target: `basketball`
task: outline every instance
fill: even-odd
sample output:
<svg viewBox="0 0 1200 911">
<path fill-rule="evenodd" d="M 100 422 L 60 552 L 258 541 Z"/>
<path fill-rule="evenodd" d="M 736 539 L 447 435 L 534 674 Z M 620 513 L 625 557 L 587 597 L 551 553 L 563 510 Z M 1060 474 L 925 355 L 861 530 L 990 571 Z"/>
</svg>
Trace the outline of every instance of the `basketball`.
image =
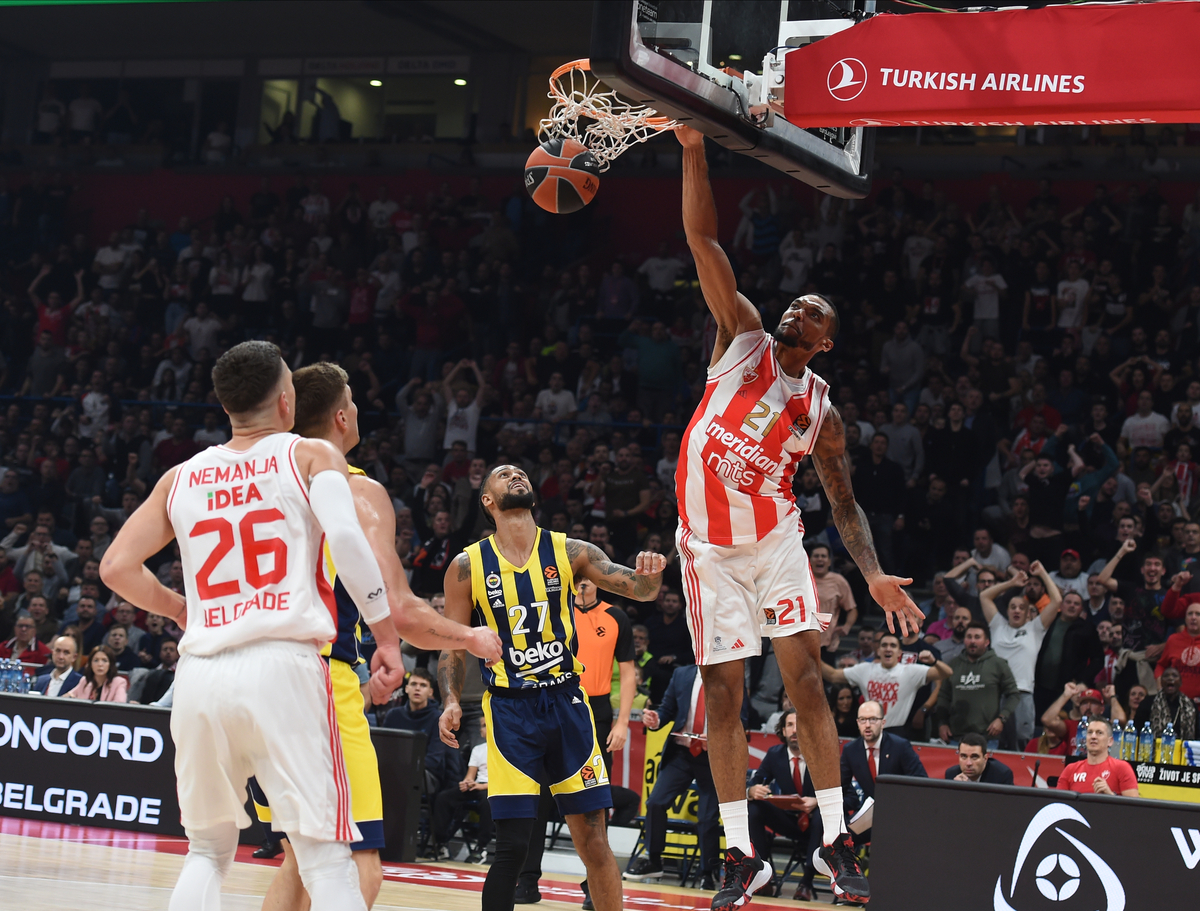
<svg viewBox="0 0 1200 911">
<path fill-rule="evenodd" d="M 599 164 L 591 152 L 578 141 L 568 138 L 556 138 L 543 143 L 529 155 L 525 170 L 525 187 L 530 196 L 542 208 L 555 214 L 567 214 L 577 211 L 590 202 L 598 189 Z"/>
</svg>

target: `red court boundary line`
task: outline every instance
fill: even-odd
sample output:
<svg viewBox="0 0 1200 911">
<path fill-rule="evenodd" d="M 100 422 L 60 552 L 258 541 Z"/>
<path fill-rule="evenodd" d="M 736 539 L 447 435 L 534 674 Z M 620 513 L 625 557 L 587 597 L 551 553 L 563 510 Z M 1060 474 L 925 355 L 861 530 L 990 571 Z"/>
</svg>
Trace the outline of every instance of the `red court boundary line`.
<svg viewBox="0 0 1200 911">
<path fill-rule="evenodd" d="M 183 856 L 187 851 L 187 838 L 149 833 L 0 816 L 0 834 L 13 835 Z M 411 864 L 383 862 L 383 873 L 386 881 L 480 893 L 487 869 L 425 864 Z M 640 889 L 626 884 L 623 890 L 625 904 L 635 909 L 665 908 L 674 911 L 709 911 L 712 901 L 706 893 L 692 892 L 681 894 Z M 539 882 L 539 890 L 546 899 L 572 904 L 583 902 L 578 883 L 544 877 Z M 235 862 L 279 867 L 282 859 L 263 860 L 251 857 L 257 845 L 238 845 Z M 785 907 L 795 907 L 792 903 L 755 898 L 754 906 L 774 905 Z"/>
</svg>

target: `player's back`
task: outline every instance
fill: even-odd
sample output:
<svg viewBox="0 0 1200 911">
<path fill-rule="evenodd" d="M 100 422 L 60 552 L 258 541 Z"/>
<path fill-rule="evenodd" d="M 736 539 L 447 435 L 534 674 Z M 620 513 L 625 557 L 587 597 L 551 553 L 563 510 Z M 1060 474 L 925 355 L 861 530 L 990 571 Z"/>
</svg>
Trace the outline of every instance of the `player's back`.
<svg viewBox="0 0 1200 911">
<path fill-rule="evenodd" d="M 705 392 L 684 436 L 676 472 L 677 497 L 683 526 L 703 541 L 719 545 L 747 544 L 760 540 L 797 511 L 791 486 L 797 465 L 812 449 L 829 406 L 829 385 L 808 368 L 798 379 L 785 374 L 775 358 L 771 337 L 761 329 L 736 336 L 720 360 L 709 368 Z"/>
<path fill-rule="evenodd" d="M 209 448 L 180 465 L 166 505 L 178 541 L 186 583 L 188 622 L 180 653 L 207 656 L 262 640 L 290 640 L 323 644 L 334 637 L 336 608 L 321 563 L 323 535 L 315 520 L 295 460 L 295 448 L 302 438 L 286 432 L 266 437 L 244 452 L 217 445 Z"/>
</svg>

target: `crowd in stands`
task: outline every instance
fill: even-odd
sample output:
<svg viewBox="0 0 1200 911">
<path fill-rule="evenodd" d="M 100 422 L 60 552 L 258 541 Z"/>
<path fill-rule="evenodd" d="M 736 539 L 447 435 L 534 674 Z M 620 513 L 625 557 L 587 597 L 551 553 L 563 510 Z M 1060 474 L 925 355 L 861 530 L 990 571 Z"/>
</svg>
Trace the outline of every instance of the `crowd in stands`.
<svg viewBox="0 0 1200 911">
<path fill-rule="evenodd" d="M 674 476 L 683 428 L 702 394 L 715 331 L 686 250 L 670 245 L 611 263 L 566 255 L 581 247 L 568 220 L 552 257 L 536 250 L 543 223 L 524 194 L 487 199 L 476 180 L 459 192 L 431 183 L 426 194 L 393 198 L 386 186 L 329 197 L 315 176 L 276 193 L 267 179 L 255 194 L 164 225 L 150 200 L 130 200 L 127 225 L 98 245 L 66 231 L 69 187 L 34 177 L 0 186 L 0 391 L 10 396 L 0 417 L 0 652 L 46 668 L 37 687 L 51 695 L 154 703 L 169 690 L 180 630 L 115 598 L 99 578 L 97 560 L 161 473 L 229 435 L 209 378 L 215 357 L 249 336 L 276 341 L 291 368 L 329 358 L 348 370 L 364 439 L 350 459 L 390 490 L 398 519 L 396 545 L 417 595 L 437 598 L 446 566 L 467 544 L 489 533 L 477 496 L 486 468 L 503 461 L 524 467 L 538 488 L 540 524 L 589 541 L 625 564 L 645 548 L 670 561 L 658 603 L 621 605 L 634 623 L 640 706 L 661 704 L 677 668 L 694 664 L 680 580 Z M 1167 204 L 1154 177 L 1115 192 L 1098 185 L 1090 202 L 1067 212 L 1046 180 L 1018 199 L 994 191 L 968 212 L 935 185 L 893 173 L 864 204 L 823 197 L 812 209 L 768 186 L 749 194 L 721 225 L 740 289 L 772 328 L 791 298 L 815 290 L 837 304 L 843 327 L 832 352 L 814 360 L 843 416 L 856 491 L 886 571 L 913 578 L 928 624 L 910 637 L 882 633 L 882 619 L 840 539 L 815 470 L 803 465 L 794 482 L 823 609 L 834 617 L 822 641 L 831 702 L 844 737 L 879 727 L 885 737 L 967 744 L 966 776 L 998 745 L 1069 755 L 1081 715 L 1174 725 L 1180 739 L 1195 739 L 1200 662 L 1200 197 L 1181 208 Z M 749 726 L 783 732 L 787 703 L 770 648 L 749 669 Z M 378 720 L 416 727 L 439 713 L 433 676 L 418 672 Z M 480 735 L 467 734 L 438 788 L 476 781 L 466 762 Z M 181 591 L 187 583 L 173 546 L 149 563 L 164 584 Z M 434 668 L 437 656 L 411 653 L 413 668 Z"/>
</svg>

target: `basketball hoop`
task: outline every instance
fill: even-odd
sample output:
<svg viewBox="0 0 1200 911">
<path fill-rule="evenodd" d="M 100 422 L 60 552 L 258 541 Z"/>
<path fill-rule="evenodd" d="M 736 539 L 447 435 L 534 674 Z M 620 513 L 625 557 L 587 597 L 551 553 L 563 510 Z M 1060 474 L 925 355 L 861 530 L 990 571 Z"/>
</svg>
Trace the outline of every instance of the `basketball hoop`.
<svg viewBox="0 0 1200 911">
<path fill-rule="evenodd" d="M 557 138 L 570 138 L 586 146 L 597 160 L 601 172 L 607 170 L 612 161 L 633 145 L 650 139 L 661 131 L 675 129 L 677 122 L 643 105 L 633 105 L 621 99 L 616 92 L 607 90 L 591 71 L 589 59 L 579 59 L 560 66 L 549 76 L 550 98 L 555 101 L 548 115 L 539 125 L 539 140 L 544 141 Z"/>
</svg>

